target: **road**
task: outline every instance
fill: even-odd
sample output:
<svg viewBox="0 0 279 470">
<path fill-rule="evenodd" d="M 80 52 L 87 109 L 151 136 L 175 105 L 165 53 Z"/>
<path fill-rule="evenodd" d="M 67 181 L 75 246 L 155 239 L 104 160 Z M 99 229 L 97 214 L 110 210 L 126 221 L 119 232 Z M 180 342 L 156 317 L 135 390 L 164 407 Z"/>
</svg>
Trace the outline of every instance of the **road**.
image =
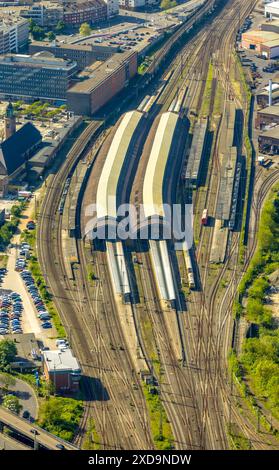
<svg viewBox="0 0 279 470">
<path fill-rule="evenodd" d="M 38 401 L 35 393 L 33 389 L 29 384 L 24 381 L 20 379 L 14 378 L 15 382 L 15 385 L 10 385 L 9 388 L 10 391 L 16 392 L 15 395 L 19 400 L 22 407 L 21 414 L 26 410 L 29 411 L 31 419 L 34 420 L 37 418 L 38 410 Z M 3 384 L 0 373 L 0 385 Z"/>
<path fill-rule="evenodd" d="M 14 439 L 7 435 L 0 432 L 0 450 L 15 450 L 17 451 L 30 450 L 30 447 L 29 447 Z"/>
<path fill-rule="evenodd" d="M 66 450 L 78 450 L 75 446 L 62 440 L 33 424 L 30 424 L 27 420 L 23 419 L 0 406 L 0 423 L 8 426 L 31 439 L 34 440 L 34 434 L 30 431 L 35 428 L 37 432 L 36 439 L 37 443 L 51 450 L 58 450 L 56 446 L 58 444 L 63 444 Z"/>
</svg>

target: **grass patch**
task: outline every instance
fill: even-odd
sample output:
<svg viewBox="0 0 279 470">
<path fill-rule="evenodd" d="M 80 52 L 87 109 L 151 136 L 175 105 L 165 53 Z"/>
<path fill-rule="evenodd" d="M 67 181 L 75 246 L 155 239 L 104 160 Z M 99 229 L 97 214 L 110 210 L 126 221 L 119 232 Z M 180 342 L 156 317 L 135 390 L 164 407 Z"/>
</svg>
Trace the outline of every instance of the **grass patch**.
<svg viewBox="0 0 279 470">
<path fill-rule="evenodd" d="M 8 259 L 8 255 L 2 254 L 0 256 L 0 268 L 6 268 L 7 266 Z"/>
<path fill-rule="evenodd" d="M 279 331 L 272 317 L 272 312 L 265 303 L 265 298 L 270 285 L 267 275 L 279 268 L 279 184 L 277 183 L 272 189 L 263 207 L 259 227 L 257 248 L 249 267 L 238 286 L 238 298 L 235 303 L 235 316 L 245 315 L 248 321 L 257 326 L 257 337 L 245 339 L 240 359 L 240 371 L 239 378 L 246 377 L 256 395 L 265 402 L 265 406 L 279 419 L 279 397 L 278 393 L 279 387 Z M 243 305 L 245 299 L 245 308 Z"/>
<path fill-rule="evenodd" d="M 219 82 L 219 80 L 217 83 L 215 95 L 213 110 L 213 115 L 219 115 L 222 111 L 224 97 L 223 96 L 223 90 Z"/>
<path fill-rule="evenodd" d="M 249 296 L 248 289 L 255 281 L 254 289 L 250 291 L 250 297 L 256 299 L 258 304 L 262 304 L 265 292 L 268 286 L 264 282 L 267 278 L 264 276 L 279 268 L 279 197 L 277 193 L 279 190 L 279 184 L 276 184 L 271 191 L 262 210 L 261 218 L 259 226 L 258 237 L 258 245 L 249 267 L 238 286 L 238 298 L 235 303 L 234 308 L 235 315 L 238 316 L 245 313 L 242 305 L 242 301 L 245 296 Z M 253 313 L 250 307 L 248 310 L 248 320 L 252 321 L 258 324 L 265 323 L 267 319 L 263 317 L 267 310 L 263 308 L 260 315 L 249 316 L 249 312 Z M 264 277 L 262 281 L 256 280 L 260 275 Z M 255 289 L 259 293 L 255 296 Z"/>
<path fill-rule="evenodd" d="M 200 114 L 206 116 L 204 115 L 208 115 L 211 98 L 212 89 L 213 73 L 213 66 L 211 62 L 210 61 L 207 76 L 204 93 L 203 98 L 203 102 L 201 112 Z"/>
<path fill-rule="evenodd" d="M 97 432 L 95 426 L 93 419 L 90 419 L 89 423 L 89 427 L 86 433 L 86 437 L 84 441 L 82 449 L 85 450 L 98 450 L 101 448 L 100 441 L 100 437 Z"/>
<path fill-rule="evenodd" d="M 243 435 L 241 433 L 237 425 L 235 423 L 233 424 L 232 424 L 228 430 L 228 433 L 230 445 L 232 449 L 239 450 L 251 450 L 251 444 L 250 440 Z"/>
<path fill-rule="evenodd" d="M 38 424 L 43 428 L 49 432 L 67 441 L 71 442 L 74 438 L 75 434 L 78 429 L 79 423 L 83 413 L 83 405 L 81 401 L 70 398 L 58 397 L 50 397 L 41 405 L 39 413 Z"/>
<path fill-rule="evenodd" d="M 143 383 L 143 389 L 149 413 L 151 424 L 151 432 L 154 442 L 156 449 L 161 450 L 170 450 L 174 448 L 173 442 L 174 441 L 170 424 L 167 418 L 166 413 L 162 404 L 160 396 L 157 389 L 155 387 L 151 387 Z M 160 431 L 160 420 L 162 424 Z"/>
<path fill-rule="evenodd" d="M 87 267 L 87 277 L 89 282 L 93 284 L 96 279 L 96 277 L 94 273 L 93 268 L 91 264 L 88 264 Z"/>
</svg>

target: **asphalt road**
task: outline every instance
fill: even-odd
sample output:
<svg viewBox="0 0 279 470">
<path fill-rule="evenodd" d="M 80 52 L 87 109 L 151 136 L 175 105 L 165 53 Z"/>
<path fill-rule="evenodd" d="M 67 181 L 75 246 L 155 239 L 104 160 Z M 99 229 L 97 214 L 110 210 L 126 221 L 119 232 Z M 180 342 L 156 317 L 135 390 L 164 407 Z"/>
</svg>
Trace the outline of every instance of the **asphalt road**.
<svg viewBox="0 0 279 470">
<path fill-rule="evenodd" d="M 30 450 L 30 447 L 26 446 L 25 445 L 10 437 L 2 433 L 0 433 L 0 450 L 15 450 L 19 451 L 26 450 Z"/>
<path fill-rule="evenodd" d="M 36 441 L 40 444 L 46 447 L 51 450 L 58 450 L 56 446 L 58 444 L 63 444 L 66 450 L 77 450 L 77 448 L 71 444 L 57 438 L 53 435 L 33 424 L 30 424 L 28 421 L 21 418 L 2 407 L 0 407 L 0 422 L 11 427 L 22 434 L 30 438 L 34 438 L 34 434 L 30 431 L 35 428 L 37 432 L 36 437 Z"/>
<path fill-rule="evenodd" d="M 19 379 L 15 379 L 16 382 L 15 385 L 9 387 L 9 390 L 15 391 L 15 395 L 19 400 L 22 407 L 21 415 L 26 409 L 30 414 L 31 420 L 35 420 L 37 418 L 38 408 L 38 402 L 34 391 L 30 385 L 24 381 Z M 3 376 L 0 375 L 0 387 L 3 383 Z"/>
</svg>

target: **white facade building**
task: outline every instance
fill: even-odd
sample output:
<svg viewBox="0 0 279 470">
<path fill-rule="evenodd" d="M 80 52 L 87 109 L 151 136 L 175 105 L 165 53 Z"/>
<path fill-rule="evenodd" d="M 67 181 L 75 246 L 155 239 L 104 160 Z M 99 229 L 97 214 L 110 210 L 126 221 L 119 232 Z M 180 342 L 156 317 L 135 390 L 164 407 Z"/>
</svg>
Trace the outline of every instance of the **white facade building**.
<svg viewBox="0 0 279 470">
<path fill-rule="evenodd" d="M 107 4 L 107 8 L 108 18 L 115 16 L 119 14 L 119 8 L 120 0 L 105 0 L 103 1 Z"/>
<path fill-rule="evenodd" d="M 279 18 L 279 1 L 277 1 L 265 5 L 265 17 L 270 18 Z"/>
<path fill-rule="evenodd" d="M 131 10 L 143 7 L 147 4 L 146 0 L 119 0 L 119 4 L 120 8 Z"/>
<path fill-rule="evenodd" d="M 0 54 L 3 54 L 13 52 L 18 52 L 22 48 L 28 44 L 29 28 L 29 23 L 27 20 L 17 17 L 3 16 L 0 20 Z"/>
</svg>

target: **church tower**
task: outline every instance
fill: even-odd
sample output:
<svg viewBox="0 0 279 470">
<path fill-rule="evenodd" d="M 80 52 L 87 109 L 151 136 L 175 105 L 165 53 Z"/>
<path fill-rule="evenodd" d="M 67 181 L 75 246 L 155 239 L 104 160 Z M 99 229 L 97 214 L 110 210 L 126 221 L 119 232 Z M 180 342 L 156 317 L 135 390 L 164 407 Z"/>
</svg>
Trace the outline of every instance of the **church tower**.
<svg viewBox="0 0 279 470">
<path fill-rule="evenodd" d="M 7 139 L 13 135 L 16 131 L 16 119 L 14 113 L 14 109 L 12 103 L 10 102 L 7 107 L 6 110 L 4 121 L 5 121 L 5 139 Z"/>
</svg>

